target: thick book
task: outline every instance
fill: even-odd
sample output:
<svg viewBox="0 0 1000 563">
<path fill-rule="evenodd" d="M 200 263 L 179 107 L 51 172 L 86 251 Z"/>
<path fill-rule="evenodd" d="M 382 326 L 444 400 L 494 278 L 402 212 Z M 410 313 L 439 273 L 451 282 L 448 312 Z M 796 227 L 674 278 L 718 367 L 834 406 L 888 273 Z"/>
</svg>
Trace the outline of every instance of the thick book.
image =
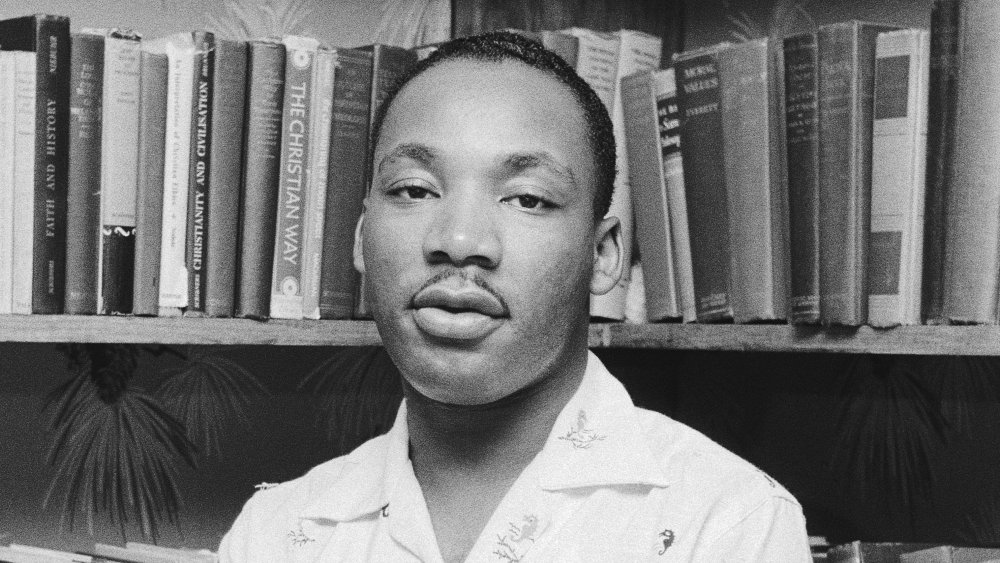
<svg viewBox="0 0 1000 563">
<path fill-rule="evenodd" d="M 168 60 L 167 107 L 164 148 L 163 192 L 158 314 L 162 316 L 179 316 L 188 302 L 188 279 L 186 263 L 186 246 L 192 114 L 192 102 L 194 91 L 194 41 L 191 33 L 180 33 L 144 42 L 144 49 L 152 53 L 166 55 Z"/>
<path fill-rule="evenodd" d="M 240 229 L 238 296 L 235 313 L 237 317 L 263 319 L 269 316 L 271 274 L 272 270 L 281 154 L 282 108 L 284 92 L 285 48 L 282 43 L 267 41 L 251 41 L 248 46 L 246 113 L 243 144 L 242 194 L 239 219 Z"/>
<path fill-rule="evenodd" d="M 416 55 L 412 50 L 381 44 L 375 44 L 360 48 L 372 52 L 373 59 L 372 68 L 372 85 L 370 101 L 370 111 L 369 126 L 371 126 L 383 103 L 387 98 L 389 94 L 417 60 Z M 361 319 L 366 319 L 371 317 L 364 300 L 364 282 L 363 275 L 359 281 L 355 302 L 355 308 L 354 317 Z M 371 182 L 372 161 L 374 148 L 370 143 L 367 152 L 365 168 L 365 177 L 366 192 Z"/>
<path fill-rule="evenodd" d="M 210 187 L 207 196 L 206 212 L 211 221 L 205 236 L 206 255 L 210 258 L 205 267 L 205 314 L 211 317 L 232 317 L 234 312 L 238 243 L 238 227 L 240 202 L 242 151 L 246 96 L 247 42 L 217 38 L 215 42 L 210 127 L 209 157 L 210 163 L 207 182 Z"/>
<path fill-rule="evenodd" d="M 0 154 L 0 314 L 10 314 L 12 310 L 13 257 L 14 187 L 14 150 L 2 150 Z M 15 137 L 15 107 L 17 78 L 16 73 L 15 52 L 0 51 L 0 146 L 14 147 Z"/>
<path fill-rule="evenodd" d="M 597 32 L 583 27 L 572 27 L 560 31 L 578 39 L 577 59 L 575 69 L 578 73 L 597 94 L 608 110 L 610 115 L 613 108 L 616 86 L 615 82 L 617 75 L 620 42 L 612 34 Z"/>
<path fill-rule="evenodd" d="M 725 167 L 719 164 L 724 163 L 722 101 L 717 54 L 729 44 L 721 44 L 676 55 L 674 62 L 679 114 L 684 183 L 690 233 L 696 316 L 698 322 L 725 322 L 733 319 L 731 279 L 729 220 L 729 207 L 727 199 Z"/>
<path fill-rule="evenodd" d="M 132 309 L 134 269 L 135 214 L 138 172 L 140 73 L 141 41 L 133 32 L 114 30 L 92 30 L 94 34 L 104 36 L 103 94 L 100 175 L 100 221 L 95 227 L 100 241 L 97 268 L 97 300 L 99 314 L 130 314 Z"/>
<path fill-rule="evenodd" d="M 950 171 L 947 183 L 947 218 L 945 226 L 945 260 L 942 317 L 953 323 L 974 323 L 993 324 L 997 323 L 998 275 L 1000 268 L 1000 138 L 1000 93 L 996 86 L 1000 81 L 1000 44 L 996 40 L 996 29 L 1000 22 L 1000 3 L 981 0 L 962 1 L 960 10 L 957 100 L 954 127 L 956 132 L 949 165 Z"/>
<path fill-rule="evenodd" d="M 879 34 L 876 48 L 875 95 L 872 160 L 871 226 L 869 242 L 868 283 L 868 324 L 881 327 L 920 323 L 920 297 L 924 217 L 929 34 L 926 30 L 908 29 Z"/>
<path fill-rule="evenodd" d="M 35 133 L 32 161 L 35 171 L 32 179 L 35 193 L 32 220 L 31 313 L 55 314 L 63 312 L 64 302 L 66 243 L 66 202 L 68 182 L 69 138 L 70 31 L 68 17 L 39 14 L 0 21 L 0 49 L 35 52 Z"/>
<path fill-rule="evenodd" d="M 894 27 L 855 21 L 820 26 L 817 33 L 819 77 L 818 86 L 819 129 L 820 255 L 821 323 L 856 326 L 867 323 L 868 304 L 867 271 L 870 223 L 871 171 L 875 46 L 878 33 L 898 29 Z"/>
<path fill-rule="evenodd" d="M 955 127 L 958 96 L 959 44 L 960 0 L 935 0 L 931 13 L 930 51 L 927 123 L 927 151 L 925 193 L 924 253 L 922 270 L 921 315 L 923 322 L 930 324 L 944 324 L 943 309 L 946 244 L 947 202 L 956 132 Z"/>
<path fill-rule="evenodd" d="M 12 248 L 13 246 L 12 269 L 14 273 L 12 281 L 12 312 L 16 314 L 32 314 L 33 295 L 34 216 L 36 193 L 35 187 L 36 113 L 36 53 L 31 51 L 12 51 L 15 63 L 14 142 Z"/>
<path fill-rule="evenodd" d="M 302 317 L 308 319 L 320 319 L 320 290 L 325 212 L 331 135 L 331 121 L 334 85 L 334 75 L 337 52 L 327 48 L 319 48 L 315 58 L 313 76 L 311 117 L 312 115 L 309 164 L 304 215 L 304 233 L 302 241 L 302 282 L 303 286 Z"/>
<path fill-rule="evenodd" d="M 646 314 L 647 319 L 655 322 L 679 318 L 681 314 L 675 268 L 675 258 L 664 167 L 661 152 L 657 93 L 652 72 L 641 72 L 623 78 L 621 91 L 630 179 L 635 205 L 635 226 L 641 257 Z"/>
<path fill-rule="evenodd" d="M 817 324 L 820 320 L 820 254 L 819 243 L 818 106 L 817 93 L 818 83 L 816 34 L 804 33 L 784 39 L 785 107 L 790 263 L 790 288 L 789 319 L 792 324 Z"/>
<path fill-rule="evenodd" d="M 353 265 L 353 246 L 355 229 L 362 210 L 362 203 L 366 194 L 365 165 L 369 134 L 369 121 L 372 85 L 372 52 L 360 49 L 338 49 L 336 77 L 334 88 L 331 140 L 327 182 L 326 215 L 324 225 L 320 295 L 320 317 L 326 319 L 349 319 L 353 315 L 359 276 Z"/>
<path fill-rule="evenodd" d="M 141 93 L 139 113 L 140 117 L 136 203 L 136 228 L 132 314 L 144 316 L 154 316 L 158 314 L 165 155 L 165 141 L 167 117 L 167 88 L 169 72 L 167 55 L 152 53 L 145 50 L 141 53 Z"/>
<path fill-rule="evenodd" d="M 99 228 L 100 218 L 103 87 L 104 77 L 104 36 L 85 33 L 78 33 L 71 36 L 70 154 L 67 200 L 67 253 L 65 303 L 64 311 L 68 314 L 96 314 L 98 309 L 98 272 L 100 236 Z"/>
<path fill-rule="evenodd" d="M 312 118 L 311 113 L 312 102 L 313 70 L 319 42 L 312 38 L 297 36 L 286 36 L 283 40 L 286 50 L 285 81 L 281 145 L 281 163 L 278 204 L 276 213 L 275 240 L 273 255 L 270 307 L 270 316 L 274 318 L 303 319 L 303 288 L 302 277 L 305 205 L 307 200 L 308 177 Z"/>
<path fill-rule="evenodd" d="M 207 264 L 210 260 L 206 238 L 210 225 L 208 199 L 210 190 L 215 72 L 216 41 L 213 32 L 197 31 L 193 33 L 194 50 L 194 88 L 192 100 L 190 154 L 185 262 L 188 279 L 187 288 L 188 292 L 186 309 L 182 312 L 186 316 L 205 316 Z"/>
</svg>

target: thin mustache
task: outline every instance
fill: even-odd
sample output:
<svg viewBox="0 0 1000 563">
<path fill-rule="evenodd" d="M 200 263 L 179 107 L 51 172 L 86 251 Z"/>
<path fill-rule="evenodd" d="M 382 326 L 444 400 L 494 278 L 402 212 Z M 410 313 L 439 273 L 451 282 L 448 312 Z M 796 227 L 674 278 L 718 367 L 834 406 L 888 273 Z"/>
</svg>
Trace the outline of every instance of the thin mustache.
<svg viewBox="0 0 1000 563">
<path fill-rule="evenodd" d="M 428 288 L 445 280 L 454 277 L 460 278 L 464 281 L 472 283 L 495 298 L 501 305 L 505 314 L 509 314 L 509 308 L 504 298 L 495 290 L 491 286 L 485 279 L 478 274 L 459 269 L 449 269 L 440 272 L 427 280 L 411 298 L 410 305 L 413 308 L 416 296 Z"/>
</svg>

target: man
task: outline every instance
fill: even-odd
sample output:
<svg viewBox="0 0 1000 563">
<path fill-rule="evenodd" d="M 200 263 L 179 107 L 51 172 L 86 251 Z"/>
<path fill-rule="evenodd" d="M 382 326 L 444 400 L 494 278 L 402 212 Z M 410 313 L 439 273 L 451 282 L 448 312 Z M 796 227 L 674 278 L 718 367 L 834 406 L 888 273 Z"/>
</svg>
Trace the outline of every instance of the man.
<svg viewBox="0 0 1000 563">
<path fill-rule="evenodd" d="M 219 548 L 222 561 L 810 561 L 801 506 L 770 478 L 698 433 L 659 414 L 635 408 L 624 389 L 587 350 L 589 294 L 610 291 L 622 273 L 619 220 L 606 217 L 614 178 L 615 151 L 610 120 L 598 97 L 561 59 L 517 35 L 499 33 L 449 42 L 418 66 L 386 106 L 376 126 L 373 180 L 356 236 L 355 265 L 366 274 L 366 297 L 387 350 L 403 376 L 404 400 L 392 429 L 349 454 L 321 465 L 302 477 L 254 495 Z"/>
</svg>

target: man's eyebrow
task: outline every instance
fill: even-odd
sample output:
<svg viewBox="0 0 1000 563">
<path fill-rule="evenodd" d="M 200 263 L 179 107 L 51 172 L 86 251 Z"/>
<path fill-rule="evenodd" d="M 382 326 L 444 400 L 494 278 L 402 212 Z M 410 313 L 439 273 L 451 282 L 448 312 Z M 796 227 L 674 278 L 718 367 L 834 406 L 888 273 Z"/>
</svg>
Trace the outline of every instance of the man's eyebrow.
<svg viewBox="0 0 1000 563">
<path fill-rule="evenodd" d="M 378 171 L 381 172 L 383 167 L 388 163 L 399 158 L 404 158 L 414 160 L 426 166 L 430 166 L 437 157 L 437 151 L 426 145 L 418 143 L 402 143 L 394 147 L 382 158 L 378 164 Z"/>
<path fill-rule="evenodd" d="M 544 151 L 535 151 L 533 152 L 521 152 L 508 155 L 502 162 L 502 167 L 510 174 L 517 174 L 533 168 L 544 168 L 563 178 L 575 188 L 577 185 L 577 181 L 571 169 L 560 162 L 548 152 Z"/>
</svg>

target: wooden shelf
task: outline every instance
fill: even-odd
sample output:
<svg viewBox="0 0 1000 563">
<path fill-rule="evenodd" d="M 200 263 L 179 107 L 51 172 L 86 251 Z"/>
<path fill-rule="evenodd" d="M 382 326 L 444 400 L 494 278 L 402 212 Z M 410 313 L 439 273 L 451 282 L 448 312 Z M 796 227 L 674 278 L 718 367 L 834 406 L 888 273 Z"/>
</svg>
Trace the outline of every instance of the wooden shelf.
<svg viewBox="0 0 1000 563">
<path fill-rule="evenodd" d="M 785 325 L 731 325 L 665 324 L 643 325 L 612 323 L 597 323 L 590 326 L 590 346 L 597 348 L 636 348 L 719 351 L 862 353 L 926 355 L 981 355 L 1000 356 L 1000 326 L 909 326 L 890 329 L 797 327 Z M 379 345 L 380 339 L 373 323 L 364 321 L 302 321 L 190 318 L 150 318 L 56 315 L 0 316 L 0 342 L 161 343 L 165 344 L 331 346 Z"/>
</svg>

